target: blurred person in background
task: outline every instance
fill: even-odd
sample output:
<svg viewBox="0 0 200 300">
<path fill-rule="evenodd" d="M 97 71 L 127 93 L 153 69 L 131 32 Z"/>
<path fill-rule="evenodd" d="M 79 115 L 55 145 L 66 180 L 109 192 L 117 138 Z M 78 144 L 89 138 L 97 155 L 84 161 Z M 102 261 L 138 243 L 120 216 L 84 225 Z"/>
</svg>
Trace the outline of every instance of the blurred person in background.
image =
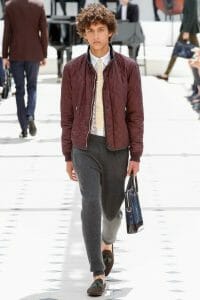
<svg viewBox="0 0 200 300">
<path fill-rule="evenodd" d="M 156 5 L 156 0 L 152 0 L 153 9 L 154 15 L 154 20 L 156 21 L 160 21 L 160 18 L 158 14 L 158 9 Z"/>
<path fill-rule="evenodd" d="M 116 15 L 116 19 L 119 20 L 133 22 L 138 22 L 139 20 L 139 7 L 137 4 L 133 4 L 128 1 L 130 0 L 120 0 Z M 129 57 L 136 59 L 138 55 L 140 46 L 138 45 L 136 50 L 134 50 L 132 46 L 129 45 L 128 47 L 129 53 Z"/>
<path fill-rule="evenodd" d="M 130 0 L 120 0 L 119 3 L 117 10 L 116 17 L 116 19 L 124 20 L 124 21 L 128 20 L 130 22 L 138 22 L 139 20 L 139 6 L 137 4 L 133 4 L 128 1 Z"/>
<path fill-rule="evenodd" d="M 189 42 L 198 47 L 199 46 L 199 42 L 197 36 L 200 30 L 199 31 L 198 13 L 197 0 L 185 0 L 184 4 L 183 13 L 183 17 L 180 29 L 180 33 L 178 39 L 180 41 L 182 41 Z M 200 78 L 198 70 L 192 66 L 192 70 L 194 79 L 194 83 L 192 88 L 193 90 L 192 95 L 188 98 L 195 97 L 199 95 L 200 95 Z M 167 67 L 166 71 L 161 75 L 157 75 L 156 77 L 163 80 L 168 81 L 170 73 L 176 61 L 177 57 L 172 55 Z"/>
<path fill-rule="evenodd" d="M 59 48 L 55 51 L 57 51 L 57 82 L 59 82 L 61 81 L 63 68 L 64 56 L 65 47 L 63 45 L 63 48 Z M 63 15 L 65 16 L 67 15 L 66 10 L 65 1 L 63 0 L 57 0 L 56 3 L 57 1 L 60 5 Z M 66 30 L 64 23 L 61 27 L 61 33 L 65 33 L 64 35 L 66 35 Z M 54 1 L 56 0 L 52 0 Z"/>
<path fill-rule="evenodd" d="M 36 91 L 37 93 L 37 79 L 40 65 L 45 65 L 46 63 L 48 41 L 48 37 L 46 17 L 43 2 L 39 0 L 10 0 L 5 3 L 4 29 L 3 40 L 3 49 L 2 53 L 3 57 L 3 63 L 4 67 L 11 68 L 12 76 L 13 76 L 16 88 L 16 93 L 17 115 L 21 129 L 20 138 L 26 138 L 28 133 L 27 130 L 28 128 L 30 135 L 35 136 L 37 131 L 35 123 Z M 27 106 L 24 98 L 25 94 L 25 77 L 27 82 Z"/>
<path fill-rule="evenodd" d="M 4 25 L 3 20 L 0 20 L 0 93 L 2 93 L 3 87 L 5 80 L 5 74 L 3 66 L 2 53 L 2 45 L 3 33 L 3 29 Z M 0 2 L 0 12 L 2 15 L 3 18 L 3 11 L 2 2 Z"/>
<path fill-rule="evenodd" d="M 200 71 L 200 48 L 196 48 L 192 49 L 194 50 L 194 56 L 193 58 L 189 60 L 189 65 L 193 68 L 197 68 L 199 73 Z M 198 94 L 194 97 L 188 97 L 188 100 L 190 100 L 192 105 L 194 105 L 192 106 L 198 110 L 200 110 L 200 93 Z"/>
</svg>

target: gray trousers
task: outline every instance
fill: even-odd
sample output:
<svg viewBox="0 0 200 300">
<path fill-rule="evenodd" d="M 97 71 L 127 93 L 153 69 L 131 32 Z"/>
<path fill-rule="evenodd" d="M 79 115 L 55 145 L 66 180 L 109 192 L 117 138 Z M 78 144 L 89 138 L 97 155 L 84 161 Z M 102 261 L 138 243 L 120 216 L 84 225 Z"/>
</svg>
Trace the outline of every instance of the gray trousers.
<svg viewBox="0 0 200 300">
<path fill-rule="evenodd" d="M 101 244 L 102 240 L 107 244 L 111 244 L 115 242 L 118 230 L 121 223 L 122 213 L 120 208 L 124 198 L 124 183 L 127 171 L 128 157 L 128 149 L 116 151 L 109 151 L 106 147 L 106 143 L 105 138 L 93 135 L 90 135 L 88 141 L 88 150 L 83 150 L 73 147 L 73 151 L 72 158 L 74 167 L 78 177 L 80 189 L 82 197 L 82 207 L 81 214 L 83 235 L 90 267 L 90 271 L 95 275 L 104 274 L 105 267 L 103 261 L 101 250 Z"/>
</svg>

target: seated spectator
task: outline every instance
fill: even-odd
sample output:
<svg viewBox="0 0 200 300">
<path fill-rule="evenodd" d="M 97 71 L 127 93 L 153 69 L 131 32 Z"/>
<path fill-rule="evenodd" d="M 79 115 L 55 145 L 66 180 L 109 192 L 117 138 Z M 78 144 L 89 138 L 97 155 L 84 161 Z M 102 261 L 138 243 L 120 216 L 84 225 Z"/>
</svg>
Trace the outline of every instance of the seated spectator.
<svg viewBox="0 0 200 300">
<path fill-rule="evenodd" d="M 139 20 L 139 9 L 138 5 L 129 3 L 129 0 L 120 0 L 120 2 L 116 15 L 116 19 L 120 20 L 124 20 L 124 21 L 128 20 L 130 22 L 138 22 Z M 129 52 L 129 57 L 136 59 L 138 55 L 140 45 L 139 47 L 138 45 L 136 51 L 135 52 L 132 46 L 128 46 Z"/>
<path fill-rule="evenodd" d="M 57 52 L 57 81 L 60 82 L 62 77 L 63 64 L 64 48 L 65 47 L 61 48 L 60 48 L 56 50 Z M 53 4 L 54 1 L 57 3 L 57 1 L 60 5 L 60 7 L 64 16 L 66 16 L 66 9 L 65 2 L 64 0 L 52 0 L 51 4 Z"/>
<path fill-rule="evenodd" d="M 138 22 L 139 20 L 139 9 L 138 5 L 129 3 L 129 0 L 120 0 L 120 3 L 116 14 L 116 18 L 122 20 L 127 20 L 131 22 Z"/>
<path fill-rule="evenodd" d="M 152 0 L 154 15 L 154 20 L 156 21 L 160 21 L 160 18 L 158 14 L 158 9 L 156 5 L 156 1 L 154 0 Z"/>
<path fill-rule="evenodd" d="M 1 55 L 0 57 L 0 87 L 2 87 L 2 89 L 5 81 L 5 74 L 3 66 L 2 57 Z"/>
<path fill-rule="evenodd" d="M 5 74 L 3 66 L 2 57 L 2 46 L 3 30 L 3 20 L 0 20 L 0 93 L 2 93 L 3 88 L 5 80 Z"/>
</svg>

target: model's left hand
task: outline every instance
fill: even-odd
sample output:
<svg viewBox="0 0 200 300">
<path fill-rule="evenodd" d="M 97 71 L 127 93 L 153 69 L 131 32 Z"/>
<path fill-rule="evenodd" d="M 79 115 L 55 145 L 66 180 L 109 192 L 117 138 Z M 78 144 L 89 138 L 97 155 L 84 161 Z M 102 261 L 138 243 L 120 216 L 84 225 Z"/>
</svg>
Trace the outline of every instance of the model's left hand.
<svg viewBox="0 0 200 300">
<path fill-rule="evenodd" d="M 138 172 L 139 170 L 139 164 L 141 163 L 134 161 L 130 161 L 128 167 L 127 171 L 127 175 L 130 176 L 132 172 L 135 176 Z"/>
<path fill-rule="evenodd" d="M 46 58 L 45 58 L 41 61 L 40 62 L 40 66 L 45 66 L 47 62 Z"/>
<path fill-rule="evenodd" d="M 8 58 L 3 58 L 3 67 L 4 69 L 9 68 L 10 68 L 10 62 Z"/>
</svg>

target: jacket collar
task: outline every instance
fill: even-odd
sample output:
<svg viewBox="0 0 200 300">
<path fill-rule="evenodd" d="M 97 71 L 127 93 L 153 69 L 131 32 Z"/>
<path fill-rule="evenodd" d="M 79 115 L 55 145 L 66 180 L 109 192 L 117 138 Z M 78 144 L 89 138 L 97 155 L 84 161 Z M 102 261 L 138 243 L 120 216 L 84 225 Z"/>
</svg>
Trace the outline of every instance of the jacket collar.
<svg viewBox="0 0 200 300">
<path fill-rule="evenodd" d="M 110 50 L 110 59 L 112 60 L 114 57 L 115 53 L 111 44 L 109 44 Z M 88 46 L 87 55 L 87 59 L 89 62 L 90 63 L 91 63 L 90 50 L 90 46 Z"/>
</svg>

